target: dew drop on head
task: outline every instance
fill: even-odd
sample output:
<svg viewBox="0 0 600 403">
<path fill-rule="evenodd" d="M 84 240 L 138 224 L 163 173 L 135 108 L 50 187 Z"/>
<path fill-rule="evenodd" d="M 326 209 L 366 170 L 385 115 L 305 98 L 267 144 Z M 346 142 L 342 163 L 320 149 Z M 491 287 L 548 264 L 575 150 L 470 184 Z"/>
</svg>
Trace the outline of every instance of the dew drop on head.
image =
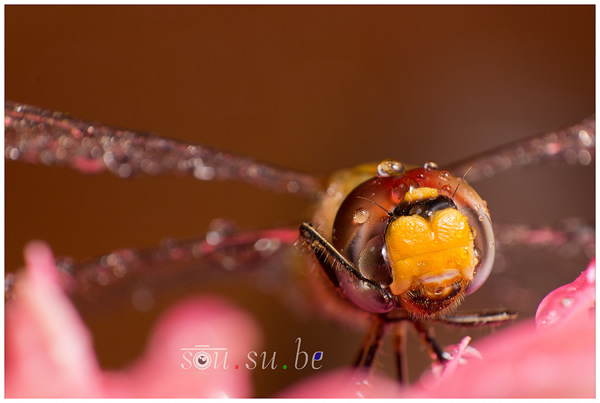
<svg viewBox="0 0 600 403">
<path fill-rule="evenodd" d="M 369 216 L 369 212 L 364 208 L 360 207 L 355 210 L 355 211 L 353 215 L 353 219 L 355 223 L 359 224 L 363 224 L 364 223 L 368 220 Z"/>
<path fill-rule="evenodd" d="M 429 161 L 425 163 L 424 166 L 425 169 L 431 169 L 436 170 L 438 169 L 438 165 L 434 162 L 433 161 Z"/>
<path fill-rule="evenodd" d="M 377 176 L 381 177 L 385 177 L 401 175 L 405 173 L 405 168 L 403 164 L 396 160 L 391 159 L 387 159 L 379 163 L 377 167 Z"/>
</svg>

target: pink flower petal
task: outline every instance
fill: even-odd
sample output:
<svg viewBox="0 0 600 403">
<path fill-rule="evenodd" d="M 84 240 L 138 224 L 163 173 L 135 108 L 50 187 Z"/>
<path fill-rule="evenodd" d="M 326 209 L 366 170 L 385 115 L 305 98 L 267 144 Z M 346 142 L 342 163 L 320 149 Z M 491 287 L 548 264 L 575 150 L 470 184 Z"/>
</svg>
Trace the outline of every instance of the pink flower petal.
<svg viewBox="0 0 600 403">
<path fill-rule="evenodd" d="M 316 375 L 293 386 L 281 392 L 279 397 L 292 398 L 368 398 L 399 397 L 401 394 L 401 385 L 395 380 L 371 375 L 366 380 L 362 378 L 356 378 L 356 371 L 352 369 L 346 369 L 323 374 Z"/>
<path fill-rule="evenodd" d="M 247 352 L 257 348 L 259 331 L 248 315 L 236 309 L 226 302 L 217 298 L 202 297 L 183 302 L 166 312 L 153 331 L 144 356 L 125 371 L 117 373 L 107 374 L 105 389 L 111 397 L 248 397 L 252 395 L 251 372 L 238 363 L 246 362 Z M 221 364 L 218 371 L 209 370 L 202 371 L 195 368 L 184 369 L 187 363 L 183 358 L 182 348 L 192 348 L 197 345 L 206 345 L 227 349 L 226 370 Z M 222 362 L 222 354 L 218 358 L 218 364 Z"/>
<path fill-rule="evenodd" d="M 251 395 L 251 372 L 243 367 L 248 351 L 256 349 L 259 336 L 257 328 L 251 318 L 228 303 L 217 298 L 205 297 L 192 299 L 168 310 L 158 322 L 151 334 L 145 354 L 129 367 L 120 371 L 102 371 L 99 367 L 92 347 L 91 336 L 61 288 L 61 279 L 56 270 L 51 252 L 43 243 L 31 243 L 26 250 L 27 270 L 17 276 L 14 292 L 15 299 L 6 304 L 6 396 L 11 397 L 242 397 Z M 556 310 L 561 326 L 536 326 L 532 320 L 499 331 L 476 345 L 483 359 L 468 361 L 466 365 L 457 365 L 472 352 L 466 337 L 458 346 L 452 360 L 444 369 L 444 375 L 434 390 L 427 389 L 422 383 L 404 390 L 393 380 L 373 375 L 364 382 L 354 377 L 355 371 L 346 370 L 315 376 L 283 392 L 282 396 L 293 397 L 594 397 L 595 390 L 595 321 L 589 310 L 594 304 L 595 267 L 592 263 L 586 272 L 572 283 L 549 294 L 538 310 L 539 318 L 548 317 L 546 312 Z M 182 348 L 206 345 L 226 349 L 228 366 L 204 371 L 182 366 Z M 565 305 L 564 298 L 569 298 L 573 301 Z"/>
<path fill-rule="evenodd" d="M 442 378 L 451 374 L 457 369 L 459 365 L 463 365 L 467 363 L 467 358 L 475 358 L 482 359 L 481 354 L 474 348 L 469 345 L 472 337 L 466 336 L 461 340 L 460 344 L 447 346 L 445 349 L 450 356 L 449 360 L 443 364 L 433 363 L 430 372 L 431 376 L 424 377 L 422 381 L 426 386 L 427 388 L 434 389 Z"/>
<path fill-rule="evenodd" d="M 497 398 L 502 397 L 536 398 L 543 397 L 595 397 L 595 320 L 581 316 L 571 322 L 569 326 L 546 329 L 536 329 L 533 321 L 528 321 L 500 331 L 478 343 L 476 347 L 483 357 L 482 361 L 472 361 L 460 367 L 451 375 L 443 378 L 436 389 L 429 390 L 418 384 L 406 394 L 411 397 Z"/>
<path fill-rule="evenodd" d="M 587 269 L 575 280 L 571 283 L 558 288 L 547 295 L 542 301 L 538 307 L 536 314 L 536 323 L 538 327 L 549 326 L 561 323 L 566 323 L 573 317 L 579 314 L 583 311 L 588 311 L 595 307 L 595 259 L 590 262 Z"/>
<path fill-rule="evenodd" d="M 36 242 L 26 248 L 26 270 L 18 275 L 14 287 L 14 300 L 8 302 L 6 308 L 6 339 L 5 384 L 7 397 L 237 397 L 248 396 L 252 393 L 251 372 L 240 366 L 235 370 L 234 363 L 243 363 L 249 350 L 256 349 L 259 332 L 251 317 L 218 298 L 205 297 L 190 300 L 168 310 L 158 322 L 151 334 L 145 354 L 129 368 L 121 371 L 104 372 L 99 368 L 92 345 L 91 335 L 59 284 L 60 280 L 51 251 L 44 243 Z M 183 368 L 182 348 L 194 347 L 199 344 L 227 348 L 227 360 L 231 365 L 224 371 L 201 371 L 194 368 L 190 371 Z"/>
<path fill-rule="evenodd" d="M 5 342 L 6 360 L 6 397 L 53 397 L 96 396 L 100 393 L 98 381 L 99 369 L 95 356 L 89 332 L 80 320 L 75 309 L 62 291 L 58 283 L 59 279 L 51 251 L 46 245 L 40 242 L 32 242 L 26 248 L 25 253 L 28 271 L 20 274 L 14 285 L 15 300 L 6 305 L 6 338 Z"/>
</svg>

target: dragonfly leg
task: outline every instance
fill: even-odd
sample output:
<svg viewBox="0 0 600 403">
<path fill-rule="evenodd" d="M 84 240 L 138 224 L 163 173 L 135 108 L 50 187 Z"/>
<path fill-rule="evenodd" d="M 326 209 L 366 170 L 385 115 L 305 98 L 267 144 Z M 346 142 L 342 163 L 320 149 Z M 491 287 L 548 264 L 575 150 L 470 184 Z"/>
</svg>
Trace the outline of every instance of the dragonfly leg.
<svg viewBox="0 0 600 403">
<path fill-rule="evenodd" d="M 408 369 L 406 353 L 406 341 L 407 335 L 405 322 L 401 322 L 396 324 L 395 327 L 393 337 L 393 343 L 396 361 L 397 370 L 397 374 L 398 380 L 401 385 L 408 386 Z"/>
<path fill-rule="evenodd" d="M 378 315 L 373 315 L 373 319 L 357 356 L 354 362 L 353 366 L 357 368 L 358 373 L 366 375 L 373 364 L 375 356 L 381 345 L 385 330 L 385 327 L 387 323 L 383 318 Z"/>
<path fill-rule="evenodd" d="M 517 313 L 510 310 L 497 310 L 491 311 L 473 312 L 456 312 L 436 319 L 436 321 L 451 325 L 466 327 L 495 326 L 504 324 L 517 318 Z"/>
<path fill-rule="evenodd" d="M 300 234 L 305 243 L 319 262 L 325 273 L 335 287 L 340 289 L 340 277 L 351 281 L 360 283 L 363 287 L 371 290 L 381 302 L 381 307 L 383 312 L 391 310 L 395 303 L 393 295 L 378 283 L 363 276 L 359 270 L 349 261 L 322 235 L 310 224 L 310 223 L 306 222 L 300 225 Z"/>
<path fill-rule="evenodd" d="M 426 325 L 424 322 L 414 320 L 412 323 L 415 329 L 428 349 L 432 357 L 438 362 L 442 364 L 449 360 L 448 354 L 444 352 L 444 351 L 435 338 L 433 328 Z"/>
</svg>

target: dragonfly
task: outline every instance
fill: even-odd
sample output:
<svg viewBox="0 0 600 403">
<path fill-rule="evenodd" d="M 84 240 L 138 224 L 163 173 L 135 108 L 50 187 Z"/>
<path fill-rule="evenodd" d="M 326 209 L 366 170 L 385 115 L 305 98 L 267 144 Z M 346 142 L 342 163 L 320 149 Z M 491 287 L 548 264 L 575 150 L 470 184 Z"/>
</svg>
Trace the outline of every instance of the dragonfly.
<svg viewBox="0 0 600 403">
<path fill-rule="evenodd" d="M 205 236 L 185 241 L 166 240 L 160 247 L 140 250 L 122 249 L 82 263 L 66 258 L 56 262 L 64 277 L 64 287 L 76 301 L 118 300 L 114 296 L 130 294 L 132 289 L 159 289 L 228 271 L 238 277 L 248 276 L 256 287 L 276 289 L 283 283 L 302 286 L 302 292 L 316 295 L 327 315 L 342 322 L 365 322 L 368 331 L 353 363 L 360 377 L 368 376 L 386 333 L 392 332 L 398 380 L 407 383 L 406 332 L 411 327 L 423 341 L 433 360 L 443 364 L 449 357 L 432 332 L 431 322 L 467 327 L 494 326 L 514 320 L 517 314 L 509 309 L 492 309 L 480 312 L 462 312 L 456 309 L 462 300 L 484 284 L 493 268 L 495 251 L 505 243 L 543 247 L 575 245 L 594 249 L 594 230 L 581 223 L 550 227 L 495 223 L 493 228 L 487 205 L 470 185 L 504 172 L 551 163 L 590 165 L 595 156 L 595 121 L 593 117 L 566 128 L 520 140 L 441 168 L 431 160 L 416 168 L 392 159 L 342 170 L 324 178 L 290 170 L 205 145 L 186 143 L 155 134 L 118 128 L 19 103 L 5 103 L 5 157 L 9 161 L 67 167 L 88 175 L 107 171 L 121 178 L 170 174 L 190 176 L 203 181 L 225 180 L 243 182 L 264 189 L 308 199 L 315 205 L 312 216 L 300 226 L 257 230 L 240 230 L 227 220 L 215 220 Z M 149 295 L 137 292 L 130 301 L 142 311 Z M 282 267 L 281 260 L 301 260 L 306 268 Z M 11 279 L 9 274 L 6 293 L 9 299 Z"/>
</svg>

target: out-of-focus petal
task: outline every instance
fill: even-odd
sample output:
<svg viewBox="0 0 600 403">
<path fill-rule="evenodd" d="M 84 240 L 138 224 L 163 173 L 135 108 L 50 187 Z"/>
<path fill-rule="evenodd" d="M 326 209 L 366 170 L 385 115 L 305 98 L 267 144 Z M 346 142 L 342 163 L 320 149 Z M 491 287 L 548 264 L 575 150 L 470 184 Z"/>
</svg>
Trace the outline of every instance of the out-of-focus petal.
<svg viewBox="0 0 600 403">
<path fill-rule="evenodd" d="M 65 397 L 98 396 L 100 392 L 98 383 L 100 371 L 95 356 L 89 332 L 80 319 L 76 311 L 61 289 L 52 254 L 48 246 L 40 242 L 32 242 L 25 249 L 26 271 L 19 274 L 14 285 L 14 300 L 7 302 L 5 328 L 5 350 L 6 354 L 5 369 L 5 389 L 7 397 Z"/>
<path fill-rule="evenodd" d="M 6 305 L 6 340 L 5 383 L 7 397 L 243 397 L 251 395 L 251 371 L 243 367 L 248 352 L 257 348 L 258 330 L 251 317 L 218 298 L 205 297 L 189 300 L 167 311 L 154 328 L 144 355 L 128 368 L 121 371 L 103 372 L 99 367 L 92 347 L 91 336 L 69 300 L 63 293 L 50 249 L 42 243 L 33 243 L 26 248 L 27 271 L 18 275 L 14 290 L 15 299 Z M 348 370 L 320 374 L 298 384 L 280 394 L 285 397 L 472 397 L 595 397 L 595 322 L 589 308 L 594 305 L 594 264 L 573 283 L 551 293 L 540 307 L 539 315 L 556 308 L 558 302 L 563 308 L 576 307 L 557 315 L 562 326 L 536 326 L 532 320 L 499 331 L 474 345 L 484 359 L 470 361 L 464 366 L 453 366 L 453 371 L 447 371 L 434 389 L 427 389 L 427 381 L 404 390 L 393 380 L 373 375 L 365 382 L 357 382 L 354 371 Z M 182 349 L 197 345 L 226 349 L 228 367 L 203 370 L 183 366 Z M 458 362 L 467 350 L 465 341 L 459 347 Z M 565 297 L 574 300 L 565 304 Z"/>
<path fill-rule="evenodd" d="M 256 350 L 260 333 L 251 318 L 225 301 L 218 298 L 203 297 L 186 301 L 172 308 L 165 313 L 153 331 L 144 356 L 125 371 L 107 374 L 105 388 L 111 397 L 248 397 L 252 395 L 251 372 L 240 364 L 246 361 L 247 351 Z M 219 367 L 215 370 L 214 365 L 205 370 L 199 370 L 184 361 L 182 348 L 193 348 L 197 345 L 208 345 L 212 348 L 225 348 L 227 369 L 222 366 L 225 350 L 219 350 L 218 363 Z"/>
<path fill-rule="evenodd" d="M 26 270 L 18 275 L 14 285 L 13 299 L 6 305 L 6 340 L 5 383 L 6 397 L 243 397 L 252 394 L 251 372 L 234 364 L 245 362 L 247 352 L 258 348 L 259 330 L 249 316 L 221 299 L 208 297 L 192 299 L 168 310 L 153 329 L 144 355 L 129 368 L 119 371 L 104 372 L 99 367 L 92 344 L 91 336 L 72 304 L 63 291 L 51 251 L 45 244 L 36 241 L 26 248 Z M 223 365 L 213 370 L 184 369 L 183 348 L 193 348 L 197 344 L 226 349 L 228 367 L 224 370 Z M 220 350 L 222 358 L 225 350 Z"/>
<path fill-rule="evenodd" d="M 280 393 L 279 397 L 294 398 L 367 398 L 400 397 L 401 391 L 401 387 L 398 381 L 375 375 L 370 376 L 365 380 L 361 378 L 355 378 L 357 372 L 351 369 L 347 369 L 316 375 L 298 383 Z"/>
</svg>

